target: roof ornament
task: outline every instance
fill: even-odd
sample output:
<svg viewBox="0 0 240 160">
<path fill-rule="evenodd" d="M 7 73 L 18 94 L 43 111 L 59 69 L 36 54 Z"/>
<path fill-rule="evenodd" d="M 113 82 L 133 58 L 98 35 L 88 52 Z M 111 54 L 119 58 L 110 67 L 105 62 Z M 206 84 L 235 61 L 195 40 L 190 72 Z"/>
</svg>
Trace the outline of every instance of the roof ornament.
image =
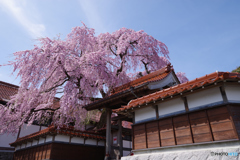
<svg viewBox="0 0 240 160">
<path fill-rule="evenodd" d="M 171 63 L 168 63 L 166 67 L 165 68 L 165 72 L 167 73 L 171 71 L 172 67 Z"/>
</svg>

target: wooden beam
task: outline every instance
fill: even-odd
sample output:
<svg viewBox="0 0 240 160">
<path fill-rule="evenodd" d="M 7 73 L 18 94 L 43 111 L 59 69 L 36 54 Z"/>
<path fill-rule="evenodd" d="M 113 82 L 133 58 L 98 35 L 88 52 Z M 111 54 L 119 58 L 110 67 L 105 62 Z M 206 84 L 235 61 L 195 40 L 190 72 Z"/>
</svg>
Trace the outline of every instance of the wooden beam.
<svg viewBox="0 0 240 160">
<path fill-rule="evenodd" d="M 17 140 L 19 138 L 21 130 L 21 126 L 20 125 L 17 137 Z"/>
<path fill-rule="evenodd" d="M 107 111 L 106 118 L 106 155 L 110 155 L 111 151 L 111 116 L 112 112 L 111 108 L 106 108 L 106 113 Z"/>
<path fill-rule="evenodd" d="M 223 100 L 223 102 L 226 102 L 224 103 L 228 102 L 228 101 L 225 90 L 225 85 L 219 87 Z"/>
<path fill-rule="evenodd" d="M 135 137 L 134 132 L 134 126 L 132 126 L 132 149 L 135 150 L 134 137 Z"/>
<path fill-rule="evenodd" d="M 158 109 L 158 105 L 153 106 L 155 107 L 156 117 L 157 120 L 159 117 Z"/>
<path fill-rule="evenodd" d="M 147 136 L 147 132 L 146 123 L 145 124 L 145 136 L 146 144 L 146 148 L 148 148 Z"/>
<path fill-rule="evenodd" d="M 159 143 L 160 148 L 161 146 L 161 137 L 160 132 L 159 121 L 157 121 L 158 127 L 158 131 Z"/>
<path fill-rule="evenodd" d="M 119 148 L 120 155 L 122 158 L 123 154 L 123 147 L 122 132 L 122 121 L 120 118 L 118 121 L 118 126 L 117 139 L 118 137 L 117 142 L 119 144 L 117 144 Z"/>
<path fill-rule="evenodd" d="M 176 137 L 175 132 L 174 124 L 173 117 L 171 118 L 172 122 L 173 132 L 174 135 L 175 145 L 177 145 Z"/>
<path fill-rule="evenodd" d="M 190 132 L 192 140 L 192 143 L 194 143 L 194 139 L 192 131 L 192 128 L 189 116 L 189 114 L 187 114 L 188 121 L 189 125 Z"/>
<path fill-rule="evenodd" d="M 209 119 L 209 117 L 206 109 L 205 112 L 206 114 L 209 127 L 212 139 L 213 142 L 214 140 L 214 138 L 211 125 Z"/>
<path fill-rule="evenodd" d="M 188 102 L 187 101 L 187 97 L 182 97 L 183 103 L 184 101 L 185 111 L 189 111 Z"/>
</svg>

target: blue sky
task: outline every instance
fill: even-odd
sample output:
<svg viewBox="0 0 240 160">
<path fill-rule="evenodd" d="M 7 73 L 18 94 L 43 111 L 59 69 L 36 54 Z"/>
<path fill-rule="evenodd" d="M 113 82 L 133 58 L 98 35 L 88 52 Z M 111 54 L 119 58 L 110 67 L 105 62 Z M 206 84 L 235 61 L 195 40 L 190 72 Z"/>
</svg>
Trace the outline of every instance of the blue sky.
<svg viewBox="0 0 240 160">
<path fill-rule="evenodd" d="M 63 40 L 73 27 L 78 26 L 83 22 L 89 27 L 94 28 L 97 34 L 105 32 L 112 32 L 123 27 L 130 28 L 136 30 L 143 30 L 150 35 L 166 44 L 170 52 L 171 63 L 174 67 L 176 72 L 181 71 L 186 73 L 187 77 L 191 80 L 196 78 L 217 71 L 231 71 L 240 65 L 240 1 L 234 0 L 147 0 L 100 0 L 73 0 L 69 1 L 65 0 L 56 0 L 52 1 L 42 0 L 0 0 L 0 44 L 1 48 L 0 57 L 0 64 L 5 64 L 9 61 L 13 60 L 13 52 L 30 49 L 38 42 L 36 40 L 41 37 L 48 37 L 53 38 L 60 34 Z M 12 68 L 8 66 L 0 68 L 0 80 L 19 85 L 19 79 L 15 79 L 15 75 L 11 76 Z"/>
</svg>

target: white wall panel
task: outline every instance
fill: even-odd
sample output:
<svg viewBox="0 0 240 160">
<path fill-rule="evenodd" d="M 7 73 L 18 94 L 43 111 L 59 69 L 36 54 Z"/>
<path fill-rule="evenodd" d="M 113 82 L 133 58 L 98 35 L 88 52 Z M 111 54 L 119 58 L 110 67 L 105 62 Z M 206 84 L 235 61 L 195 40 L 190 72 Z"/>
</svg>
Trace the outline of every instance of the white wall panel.
<svg viewBox="0 0 240 160">
<path fill-rule="evenodd" d="M 240 85 L 227 85 L 225 88 L 226 94 L 229 101 L 233 100 L 234 101 L 240 101 Z"/>
<path fill-rule="evenodd" d="M 33 140 L 32 145 L 33 146 L 38 144 L 38 140 Z"/>
<path fill-rule="evenodd" d="M 40 144 L 44 143 L 45 139 L 46 138 L 40 137 L 39 139 L 39 143 L 37 144 Z"/>
<path fill-rule="evenodd" d="M 149 106 L 145 108 L 141 108 L 141 109 L 135 111 L 135 123 L 136 123 L 143 120 L 152 118 L 156 118 L 156 113 L 154 108 L 149 105 Z"/>
<path fill-rule="evenodd" d="M 192 108 L 201 106 L 216 102 L 223 101 L 223 100 L 220 90 L 218 86 L 217 86 L 214 88 L 203 90 L 199 92 L 194 93 L 194 90 L 193 93 L 187 96 L 188 105 L 189 109 L 193 109 Z"/>
<path fill-rule="evenodd" d="M 131 141 L 129 141 L 123 140 L 123 147 L 127 148 L 131 148 Z"/>
<path fill-rule="evenodd" d="M 27 142 L 26 148 L 27 147 L 31 147 L 31 142 Z"/>
<path fill-rule="evenodd" d="M 46 141 L 44 142 L 51 142 L 53 138 L 53 136 L 47 135 L 46 137 Z"/>
<path fill-rule="evenodd" d="M 85 144 L 96 145 L 97 144 L 97 140 L 95 139 L 86 139 Z"/>
<path fill-rule="evenodd" d="M 176 98 L 178 99 L 174 99 L 164 102 L 164 101 L 158 104 L 158 112 L 159 116 L 161 116 L 169 114 L 180 111 L 184 111 L 185 109 L 184 103 L 182 99 L 180 98 Z"/>
<path fill-rule="evenodd" d="M 69 142 L 70 138 L 70 136 L 62 135 L 59 134 L 55 136 L 55 141 L 68 142 Z"/>
<path fill-rule="evenodd" d="M 71 143 L 75 143 L 84 144 L 84 138 L 80 137 L 72 137 L 71 142 Z"/>
<path fill-rule="evenodd" d="M 26 144 L 24 143 L 22 144 L 21 145 L 21 149 L 22 149 L 26 148 Z"/>
<path fill-rule="evenodd" d="M 105 145 L 105 141 L 99 141 L 98 144 L 98 146 L 104 146 Z"/>
<path fill-rule="evenodd" d="M 20 145 L 17 145 L 15 149 L 18 150 L 20 149 Z"/>
</svg>

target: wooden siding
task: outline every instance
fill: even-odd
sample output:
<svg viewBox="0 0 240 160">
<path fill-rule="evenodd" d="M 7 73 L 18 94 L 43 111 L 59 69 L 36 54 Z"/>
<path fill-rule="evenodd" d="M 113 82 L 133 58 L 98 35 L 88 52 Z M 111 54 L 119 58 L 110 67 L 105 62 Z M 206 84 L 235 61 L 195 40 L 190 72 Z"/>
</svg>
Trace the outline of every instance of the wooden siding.
<svg viewBox="0 0 240 160">
<path fill-rule="evenodd" d="M 240 107 L 236 105 L 230 105 L 228 107 L 231 118 L 230 116 L 231 119 L 232 117 L 232 121 L 236 131 L 236 135 L 237 133 L 239 139 L 240 135 Z"/>
<path fill-rule="evenodd" d="M 40 160 L 44 159 L 59 160 L 67 159 L 69 160 L 73 160 L 77 159 L 82 160 L 100 160 L 104 159 L 105 151 L 105 147 L 103 146 L 98 146 L 80 145 L 61 143 L 50 143 L 44 145 L 31 147 L 23 149 L 23 150 L 16 151 L 14 154 L 14 160 Z"/>
<path fill-rule="evenodd" d="M 27 148 L 22 150 L 16 151 L 14 154 L 14 158 L 12 159 L 17 160 L 35 160 L 50 159 L 51 150 L 52 146 L 52 144 L 48 144 L 44 145 L 38 146 Z"/>
<path fill-rule="evenodd" d="M 234 123 L 240 124 L 240 107 L 234 107 L 230 108 L 226 106 L 221 106 L 223 107 L 219 107 L 197 111 L 181 115 L 149 122 L 133 125 L 134 141 L 134 150 L 141 149 L 169 146 L 185 144 L 199 143 L 204 142 L 225 140 L 232 139 L 238 139 L 237 133 L 240 133 L 240 125 L 237 126 L 238 132 L 236 132 L 235 128 Z M 238 116 L 231 117 L 231 110 L 237 110 Z"/>
</svg>

